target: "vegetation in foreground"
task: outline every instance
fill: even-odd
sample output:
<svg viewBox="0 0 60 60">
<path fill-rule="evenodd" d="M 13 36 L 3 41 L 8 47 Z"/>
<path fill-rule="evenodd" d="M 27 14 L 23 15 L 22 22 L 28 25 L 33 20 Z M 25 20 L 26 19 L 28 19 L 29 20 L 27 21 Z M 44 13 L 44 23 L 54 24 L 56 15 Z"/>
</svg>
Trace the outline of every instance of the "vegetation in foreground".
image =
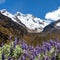
<svg viewBox="0 0 60 60">
<path fill-rule="evenodd" d="M 29 45 L 26 44 L 26 42 L 22 41 L 19 40 L 19 42 L 17 38 L 15 38 L 13 42 L 10 37 L 10 43 L 8 44 L 4 44 L 2 43 L 1 47 L 0 45 L 0 60 L 60 60 L 60 41 L 58 39 L 54 40 L 51 40 L 50 38 L 50 40 L 46 42 L 42 42 L 42 45 L 40 46 L 36 46 L 36 47 Z"/>
</svg>

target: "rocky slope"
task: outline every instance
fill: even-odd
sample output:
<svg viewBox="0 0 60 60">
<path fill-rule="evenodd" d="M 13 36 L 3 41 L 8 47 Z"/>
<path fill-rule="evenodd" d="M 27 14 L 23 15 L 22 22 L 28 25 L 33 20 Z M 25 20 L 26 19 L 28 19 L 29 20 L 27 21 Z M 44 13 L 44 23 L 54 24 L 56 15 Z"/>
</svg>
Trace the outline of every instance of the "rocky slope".
<svg viewBox="0 0 60 60">
<path fill-rule="evenodd" d="M 25 26 L 23 28 L 23 26 L 18 24 L 12 20 L 10 20 L 12 19 L 5 16 L 0 13 L 0 40 L 2 40 L 4 42 L 9 39 L 10 35 L 12 38 L 16 37 L 20 38 L 27 33 L 27 29 L 26 31 Z"/>
</svg>

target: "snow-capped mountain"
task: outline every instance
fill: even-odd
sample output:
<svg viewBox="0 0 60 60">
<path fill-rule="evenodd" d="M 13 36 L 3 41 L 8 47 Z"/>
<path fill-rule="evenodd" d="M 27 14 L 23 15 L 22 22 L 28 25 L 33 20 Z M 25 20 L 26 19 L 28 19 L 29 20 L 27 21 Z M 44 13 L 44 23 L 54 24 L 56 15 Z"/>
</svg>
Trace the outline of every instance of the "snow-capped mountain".
<svg viewBox="0 0 60 60">
<path fill-rule="evenodd" d="M 45 27 L 44 30 L 44 32 L 48 32 L 46 31 L 58 33 L 60 32 L 60 20 L 56 20 L 58 21 L 53 22 Z"/>
<path fill-rule="evenodd" d="M 7 9 L 2 9 L 4 10 L 0 10 L 1 14 L 2 14 L 10 18 L 12 19 L 10 20 L 12 20 L 20 25 L 25 25 L 26 28 L 28 32 L 33 33 L 38 33 L 42 32 L 47 25 L 51 23 L 47 20 L 42 20 L 39 18 L 35 17 L 31 14 L 23 14 L 19 12 L 17 12 L 17 13 L 13 15 L 7 11 L 5 10 Z"/>
<path fill-rule="evenodd" d="M 60 39 L 60 20 L 54 21 L 56 22 L 52 22 L 49 20 L 42 20 L 39 18 L 32 16 L 34 15 L 28 14 L 23 14 L 19 12 L 17 12 L 17 13 L 13 15 L 4 9 L 5 10 L 0 10 L 0 37 L 1 41 L 5 42 L 10 39 L 9 38 L 11 35 L 12 39 L 12 40 L 16 37 L 21 40 L 24 40 L 29 44 L 33 43 L 38 45 L 38 43 L 43 41 L 44 40 L 45 41 L 51 39 L 53 39 L 57 37 Z"/>
</svg>

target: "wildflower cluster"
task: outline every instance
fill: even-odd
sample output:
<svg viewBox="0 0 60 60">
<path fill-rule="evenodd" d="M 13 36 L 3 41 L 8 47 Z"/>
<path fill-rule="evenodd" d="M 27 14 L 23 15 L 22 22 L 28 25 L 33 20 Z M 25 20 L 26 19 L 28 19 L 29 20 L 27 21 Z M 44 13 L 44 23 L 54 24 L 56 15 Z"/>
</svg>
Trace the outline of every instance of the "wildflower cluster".
<svg viewBox="0 0 60 60">
<path fill-rule="evenodd" d="M 36 47 L 29 45 L 26 44 L 26 42 L 22 42 L 17 40 L 19 39 L 15 38 L 15 40 L 10 42 L 9 44 L 4 44 L 3 46 L 3 43 L 1 48 L 0 46 L 0 60 L 60 60 L 60 42 L 57 40 L 50 40 L 47 42 L 43 42 L 41 46 L 36 46 Z M 19 42 L 19 43 L 18 44 L 18 42 Z"/>
</svg>

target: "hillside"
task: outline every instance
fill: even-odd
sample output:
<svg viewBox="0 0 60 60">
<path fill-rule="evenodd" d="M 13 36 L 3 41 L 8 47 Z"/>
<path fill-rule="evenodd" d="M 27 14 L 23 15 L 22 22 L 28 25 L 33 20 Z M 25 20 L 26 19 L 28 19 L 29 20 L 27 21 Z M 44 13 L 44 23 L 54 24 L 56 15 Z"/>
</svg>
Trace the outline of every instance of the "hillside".
<svg viewBox="0 0 60 60">
<path fill-rule="evenodd" d="M 12 37 L 13 41 L 15 37 L 16 39 L 16 37 L 21 40 L 23 41 L 24 40 L 28 43 L 26 44 L 36 45 L 37 44 L 41 44 L 42 41 L 47 41 L 45 40 L 53 39 L 57 38 L 60 39 L 60 29 L 56 29 L 55 26 L 56 23 L 60 22 L 60 20 L 57 21 L 59 22 L 54 22 L 46 25 L 43 29 L 44 30 L 38 33 L 37 34 L 37 30 L 28 29 L 26 25 L 20 21 L 21 19 L 21 17 L 19 21 L 19 19 L 16 19 L 15 21 L 11 18 L 5 15 L 0 12 L 0 44 L 1 42 L 5 43 L 9 42 L 9 37 Z M 16 17 L 16 16 L 15 15 L 15 17 Z M 40 25 L 41 27 L 41 24 Z M 34 26 L 34 25 L 33 24 L 33 26 Z M 58 28 L 59 28 L 59 27 L 58 26 Z M 30 32 L 29 33 L 29 31 L 30 31 Z M 34 32 L 34 33 L 33 34 L 33 32 Z M 35 32 L 36 32 L 36 33 L 35 34 Z"/>
</svg>

